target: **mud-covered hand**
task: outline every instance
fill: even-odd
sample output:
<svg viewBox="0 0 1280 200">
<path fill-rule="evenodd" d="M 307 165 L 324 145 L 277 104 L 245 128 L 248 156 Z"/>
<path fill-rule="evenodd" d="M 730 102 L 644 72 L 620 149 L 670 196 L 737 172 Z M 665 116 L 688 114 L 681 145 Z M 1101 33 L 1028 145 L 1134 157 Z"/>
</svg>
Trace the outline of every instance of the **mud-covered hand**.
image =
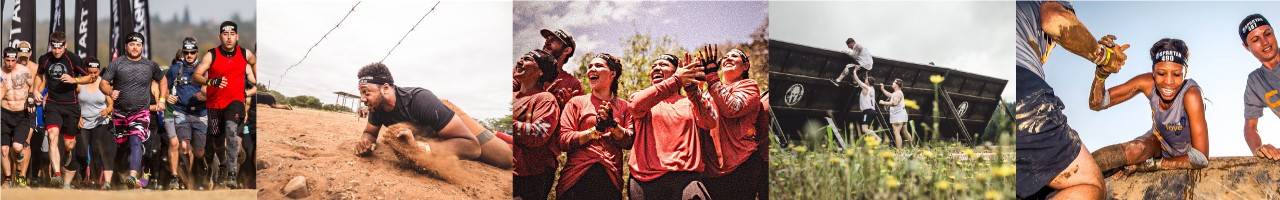
<svg viewBox="0 0 1280 200">
<path fill-rule="evenodd" d="M 698 58 L 701 62 L 701 64 L 704 68 L 704 73 L 710 73 L 717 72 L 719 69 L 720 54 L 718 53 L 719 51 L 718 45 L 705 45 L 698 53 Z"/>
<path fill-rule="evenodd" d="M 1112 35 L 1103 36 L 1098 42 L 1099 44 L 1098 50 L 1094 54 L 1093 63 L 1098 67 L 1097 71 L 1101 73 L 1110 74 L 1119 72 L 1127 60 L 1127 54 L 1124 52 L 1131 46 L 1128 44 L 1120 44 L 1116 43 L 1117 36 Z"/>
<path fill-rule="evenodd" d="M 1264 158 L 1274 160 L 1280 160 L 1280 149 L 1277 148 L 1270 144 L 1264 144 L 1255 149 L 1252 153 L 1257 157 Z"/>
</svg>

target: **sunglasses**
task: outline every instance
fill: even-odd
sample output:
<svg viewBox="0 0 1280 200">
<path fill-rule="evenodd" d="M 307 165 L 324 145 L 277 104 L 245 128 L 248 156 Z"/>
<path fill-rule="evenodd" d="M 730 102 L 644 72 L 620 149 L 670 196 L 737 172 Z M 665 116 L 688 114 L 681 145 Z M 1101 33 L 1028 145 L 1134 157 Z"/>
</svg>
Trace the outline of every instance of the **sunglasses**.
<svg viewBox="0 0 1280 200">
<path fill-rule="evenodd" d="M 188 52 L 183 52 L 184 55 L 194 55 L 198 53 L 194 51 L 190 51 Z"/>
</svg>

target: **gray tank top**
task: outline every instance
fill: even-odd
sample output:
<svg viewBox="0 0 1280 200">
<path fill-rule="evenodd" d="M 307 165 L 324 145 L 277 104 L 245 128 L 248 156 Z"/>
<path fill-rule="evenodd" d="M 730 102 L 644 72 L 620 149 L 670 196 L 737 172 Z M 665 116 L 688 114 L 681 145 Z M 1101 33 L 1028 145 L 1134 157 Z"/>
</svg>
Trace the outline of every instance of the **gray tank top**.
<svg viewBox="0 0 1280 200">
<path fill-rule="evenodd" d="M 1172 105 L 1167 109 L 1160 108 L 1161 99 L 1156 91 L 1152 91 L 1151 96 L 1148 96 L 1150 105 L 1153 111 L 1153 122 L 1152 133 L 1159 133 L 1162 139 L 1161 143 L 1163 147 L 1162 155 L 1165 157 L 1173 157 L 1186 155 L 1191 139 L 1190 128 L 1186 111 L 1184 107 L 1183 99 L 1187 91 L 1191 88 L 1197 88 L 1198 86 L 1194 80 L 1188 79 L 1183 85 L 1174 98 Z"/>
<path fill-rule="evenodd" d="M 80 92 L 77 96 L 81 113 L 81 118 L 85 120 L 84 129 L 91 129 L 99 125 L 104 125 L 109 121 L 107 117 L 103 116 L 100 116 L 101 111 L 105 108 L 106 104 L 105 95 L 100 92 L 100 90 L 86 88 L 89 87 L 97 87 L 99 84 L 88 84 L 84 85 L 80 85 L 80 91 L 86 91 L 84 92 Z"/>
</svg>

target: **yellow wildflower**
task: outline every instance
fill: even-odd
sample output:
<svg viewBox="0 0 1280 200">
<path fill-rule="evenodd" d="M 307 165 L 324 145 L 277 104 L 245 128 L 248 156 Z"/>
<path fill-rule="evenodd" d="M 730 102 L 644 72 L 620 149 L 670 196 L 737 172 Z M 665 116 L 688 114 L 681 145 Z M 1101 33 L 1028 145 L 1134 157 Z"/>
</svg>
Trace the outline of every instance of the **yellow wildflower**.
<svg viewBox="0 0 1280 200">
<path fill-rule="evenodd" d="M 1008 176 L 1013 175 L 1016 173 L 1016 168 L 1015 166 L 1006 164 L 1007 165 L 1004 165 L 999 167 L 993 168 L 993 175 L 997 176 L 998 177 L 1004 177 Z"/>
<path fill-rule="evenodd" d="M 890 159 L 894 158 L 894 154 L 891 152 L 887 150 L 886 150 L 879 152 L 879 156 L 884 159 Z"/>
<path fill-rule="evenodd" d="M 949 181 L 944 180 L 940 180 L 940 181 L 935 182 L 934 187 L 940 190 L 946 190 L 950 188 L 951 184 Z"/>
<path fill-rule="evenodd" d="M 902 184 L 894 177 L 892 176 L 885 176 L 885 185 L 889 187 L 890 188 L 895 188 Z"/>
<path fill-rule="evenodd" d="M 984 195 L 986 199 L 987 199 L 991 200 L 1002 199 L 1003 195 L 1000 191 L 996 190 L 987 190 Z"/>
<path fill-rule="evenodd" d="M 914 110 L 918 110 L 920 109 L 918 104 L 916 101 L 909 99 L 905 99 L 904 97 L 903 102 L 904 106 L 907 108 L 913 109 Z"/>
</svg>

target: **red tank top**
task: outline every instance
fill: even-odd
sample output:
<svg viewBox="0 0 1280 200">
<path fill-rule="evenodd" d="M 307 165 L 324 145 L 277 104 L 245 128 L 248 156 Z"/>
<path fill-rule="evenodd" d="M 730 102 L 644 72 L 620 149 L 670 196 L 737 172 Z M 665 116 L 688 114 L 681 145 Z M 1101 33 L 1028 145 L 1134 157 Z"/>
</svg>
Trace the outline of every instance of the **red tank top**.
<svg viewBox="0 0 1280 200">
<path fill-rule="evenodd" d="M 225 77 L 227 86 L 223 88 L 211 87 L 207 87 L 208 98 L 207 107 L 214 109 L 224 109 L 232 102 L 244 102 L 245 98 L 245 86 L 247 59 L 246 61 L 244 50 L 237 45 L 234 52 L 229 57 L 216 47 L 209 50 L 214 56 L 208 73 L 210 79 Z"/>
</svg>

